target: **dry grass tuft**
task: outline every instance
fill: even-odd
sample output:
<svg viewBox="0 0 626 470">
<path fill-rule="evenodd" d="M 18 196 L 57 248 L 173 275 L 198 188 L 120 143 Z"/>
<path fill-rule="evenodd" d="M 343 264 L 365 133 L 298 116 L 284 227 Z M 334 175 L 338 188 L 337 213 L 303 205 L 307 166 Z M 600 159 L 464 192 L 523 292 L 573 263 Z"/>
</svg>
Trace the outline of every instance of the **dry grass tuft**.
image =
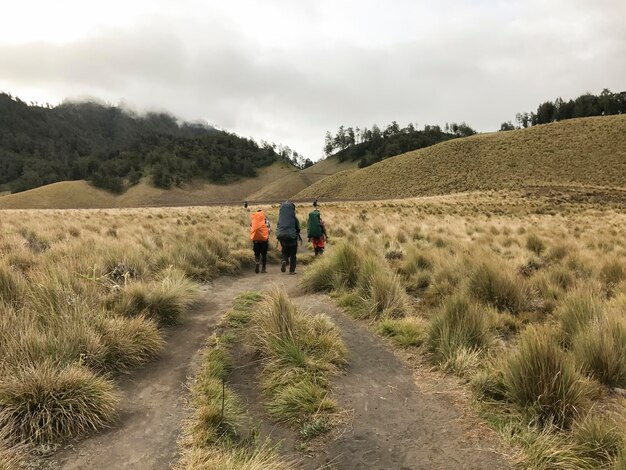
<svg viewBox="0 0 626 470">
<path fill-rule="evenodd" d="M 605 385 L 612 387 L 626 388 L 626 323 L 624 319 L 612 317 L 608 317 L 601 320 L 580 331 L 573 339 L 572 344 L 573 355 L 584 371 Z"/>
<path fill-rule="evenodd" d="M 469 289 L 471 294 L 475 299 L 492 306 L 501 311 L 507 311 L 513 314 L 517 314 L 525 310 L 529 310 L 533 308 L 533 291 L 526 285 L 522 279 L 516 279 L 502 270 L 488 263 L 483 263 L 476 268 L 469 279 Z"/>
<path fill-rule="evenodd" d="M 587 409 L 594 392 L 592 387 L 569 357 L 558 346 L 554 332 L 547 327 L 529 327 L 521 336 L 516 348 L 510 353 L 503 371 L 503 381 L 508 398 L 513 402 L 530 411 L 537 423 L 543 426 L 556 426 L 560 428 L 568 428 L 576 417 Z"/>
<path fill-rule="evenodd" d="M 0 384 L 0 428 L 12 439 L 39 442 L 48 442 L 89 433 L 109 424 L 116 418 L 120 398 L 113 383 L 106 379 L 98 376 L 83 367 L 77 366 L 69 366 L 63 369 L 59 369 L 53 365 L 44 363 L 36 367 L 24 367 L 5 379 Z"/>
<path fill-rule="evenodd" d="M 477 305 L 462 297 L 454 297 L 449 299 L 435 315 L 431 321 L 428 337 L 428 348 L 433 354 L 435 361 L 440 364 L 452 363 L 461 359 L 459 355 L 467 356 L 473 352 L 477 352 L 488 349 L 493 342 L 494 338 L 489 320 L 489 315 Z"/>
</svg>

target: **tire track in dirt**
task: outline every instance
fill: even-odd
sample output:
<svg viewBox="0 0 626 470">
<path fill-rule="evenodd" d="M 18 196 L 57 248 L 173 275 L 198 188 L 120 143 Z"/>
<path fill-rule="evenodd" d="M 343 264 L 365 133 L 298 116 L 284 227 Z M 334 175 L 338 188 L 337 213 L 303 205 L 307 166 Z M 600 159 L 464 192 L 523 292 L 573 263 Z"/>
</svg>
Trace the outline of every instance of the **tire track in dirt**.
<svg viewBox="0 0 626 470">
<path fill-rule="evenodd" d="M 480 442 L 470 436 L 473 432 L 472 425 L 446 394 L 425 393 L 417 387 L 413 373 L 376 335 L 338 309 L 326 295 L 307 295 L 295 296 L 291 296 L 302 312 L 313 314 L 326 313 L 340 329 L 349 353 L 349 364 L 344 374 L 333 380 L 333 394 L 340 408 L 346 411 L 350 417 L 346 427 L 339 426 L 327 440 L 313 446 L 315 450 L 308 456 L 297 451 L 297 429 L 288 429 L 269 420 L 263 409 L 252 355 L 239 347 L 235 357 L 237 367 L 231 376 L 230 385 L 247 403 L 249 411 L 260 423 L 260 436 L 262 440 L 269 438 L 274 442 L 282 441 L 281 451 L 284 455 L 298 459 L 302 469 L 369 469 L 376 470 L 399 469 L 405 470 L 430 469 L 506 469 L 511 467 L 497 449 L 503 446 L 491 433 Z"/>
<path fill-rule="evenodd" d="M 279 273 L 277 267 L 269 266 L 270 273 L 261 275 L 249 274 L 237 278 L 223 277 L 203 287 L 205 294 L 202 301 L 186 316 L 181 325 L 167 330 L 167 346 L 159 358 L 120 380 L 120 386 L 123 396 L 123 408 L 119 422 L 110 429 L 66 446 L 46 463 L 44 468 L 71 470 L 86 469 L 167 469 L 177 456 L 177 442 L 185 412 L 186 383 L 188 377 L 193 375 L 200 363 L 200 351 L 220 320 L 222 315 L 239 293 L 249 290 L 266 290 L 277 284 L 292 290 L 297 284 L 297 276 L 289 276 Z"/>
<path fill-rule="evenodd" d="M 366 468 L 374 470 L 393 469 L 413 470 L 422 469 L 506 469 L 511 467 L 494 448 L 502 446 L 494 435 L 492 440 L 479 443 L 469 437 L 472 432 L 471 426 L 445 394 L 422 393 L 416 386 L 414 375 L 375 334 L 336 308 L 326 296 L 317 295 L 298 298 L 301 310 L 313 313 L 326 313 L 341 330 L 349 352 L 348 370 L 333 383 L 334 395 L 340 407 L 353 412 L 352 421 L 341 435 L 306 463 L 306 468 L 319 468 L 323 466 L 345 470 Z"/>
</svg>

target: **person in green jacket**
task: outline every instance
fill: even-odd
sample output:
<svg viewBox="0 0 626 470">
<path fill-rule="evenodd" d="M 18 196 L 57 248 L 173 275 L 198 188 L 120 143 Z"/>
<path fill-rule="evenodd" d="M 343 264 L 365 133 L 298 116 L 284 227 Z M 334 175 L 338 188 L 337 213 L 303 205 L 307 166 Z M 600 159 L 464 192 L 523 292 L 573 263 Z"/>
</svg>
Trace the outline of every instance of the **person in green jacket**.
<svg viewBox="0 0 626 470">
<path fill-rule="evenodd" d="M 313 245 L 315 256 L 323 254 L 325 247 L 325 243 L 328 239 L 325 225 L 321 217 L 319 210 L 317 207 L 309 213 L 307 223 L 307 233 L 308 239 Z"/>
</svg>

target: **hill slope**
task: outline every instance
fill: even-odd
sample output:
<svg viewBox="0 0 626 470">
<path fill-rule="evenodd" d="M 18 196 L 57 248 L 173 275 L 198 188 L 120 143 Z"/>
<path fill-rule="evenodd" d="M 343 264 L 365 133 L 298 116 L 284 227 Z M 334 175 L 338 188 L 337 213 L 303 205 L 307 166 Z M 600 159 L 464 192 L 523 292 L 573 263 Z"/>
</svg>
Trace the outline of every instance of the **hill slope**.
<svg viewBox="0 0 626 470">
<path fill-rule="evenodd" d="M 479 135 L 445 142 L 434 146 L 397 156 L 360 170 L 341 172 L 318 181 L 297 194 L 295 198 L 310 198 L 315 197 L 356 199 L 379 198 L 399 198 L 479 190 L 520 188 L 537 185 L 593 186 L 626 187 L 626 114 L 569 120 L 520 130 Z"/>
<path fill-rule="evenodd" d="M 310 167 L 303 170 L 298 170 L 294 167 L 291 172 L 278 178 L 274 181 L 248 196 L 248 200 L 278 200 L 292 197 L 315 182 L 341 171 L 349 170 L 353 170 L 357 168 L 357 161 L 349 161 L 341 162 L 336 158 L 328 158 L 317 163 Z"/>
<path fill-rule="evenodd" d="M 174 117 L 165 113 L 138 115 L 121 108 L 92 102 L 65 103 L 55 107 L 30 106 L 22 101 L 7 94 L 0 93 L 0 184 L 14 193 L 61 181 L 87 179 L 97 186 L 119 193 L 128 181 L 135 183 L 146 175 L 155 186 L 166 188 L 199 178 L 220 184 L 234 175 L 250 177 L 255 176 L 257 169 L 284 159 L 269 143 L 259 144 L 251 140 L 201 124 L 182 123 Z"/>
<path fill-rule="evenodd" d="M 291 198 L 314 182 L 340 171 L 357 168 L 357 162 L 340 162 L 335 158 L 321 161 L 303 171 L 285 162 L 278 162 L 258 170 L 256 177 L 243 179 L 227 184 L 213 184 L 200 180 L 167 190 L 155 187 L 144 180 L 124 193 L 117 195 L 95 187 L 84 180 L 59 182 L 14 194 L 0 193 L 0 209 L 55 209 L 159 206 L 178 205 L 196 205 L 220 203 L 236 203 L 244 201 L 278 201 Z"/>
<path fill-rule="evenodd" d="M 202 181 L 198 181 L 168 190 L 157 188 L 144 181 L 120 195 L 115 195 L 107 191 L 96 188 L 85 181 L 65 181 L 10 195 L 0 196 L 0 209 L 31 209 L 98 208 L 155 206 L 182 205 L 193 205 L 238 202 L 248 199 L 258 200 L 249 196 L 278 181 L 292 177 L 294 171 L 293 166 L 280 162 L 258 170 L 258 176 L 239 180 L 229 184 L 213 184 Z M 282 199 L 292 196 L 296 192 L 289 192 L 290 188 L 285 186 L 284 192 L 271 199 Z"/>
</svg>

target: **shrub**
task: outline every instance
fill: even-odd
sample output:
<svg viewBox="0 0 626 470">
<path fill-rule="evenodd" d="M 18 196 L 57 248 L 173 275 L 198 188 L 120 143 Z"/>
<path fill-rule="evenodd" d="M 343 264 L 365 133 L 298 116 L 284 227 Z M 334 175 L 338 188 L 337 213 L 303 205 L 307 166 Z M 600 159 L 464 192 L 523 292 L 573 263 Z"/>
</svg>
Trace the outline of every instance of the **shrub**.
<svg viewBox="0 0 626 470">
<path fill-rule="evenodd" d="M 626 324 L 618 318 L 606 318 L 577 333 L 572 342 L 572 348 L 574 356 L 585 372 L 591 375 L 603 384 L 613 387 L 626 387 Z"/>
<path fill-rule="evenodd" d="M 161 280 L 148 284 L 140 282 L 133 283 L 123 289 L 117 303 L 117 310 L 121 313 L 131 316 L 144 315 L 155 320 L 161 325 L 170 325 L 177 324 L 183 315 L 198 298 L 199 292 L 198 286 L 188 280 L 182 272 L 174 269 L 169 269 L 163 273 Z"/>
<path fill-rule="evenodd" d="M 173 245 L 165 255 L 160 260 L 157 265 L 162 268 L 172 265 L 181 270 L 188 276 L 193 279 L 199 281 L 205 281 L 213 279 L 219 272 L 219 262 L 227 258 L 226 247 L 222 243 L 218 243 L 212 238 L 208 237 L 198 238 L 193 237 L 190 239 L 182 239 Z"/>
<path fill-rule="evenodd" d="M 557 244 L 550 249 L 548 254 L 548 258 L 552 261 L 559 262 L 567 256 L 570 251 L 570 247 L 566 245 L 561 244 Z"/>
<path fill-rule="evenodd" d="M 20 303 L 23 293 L 23 289 L 21 280 L 11 267 L 2 264 L 0 259 L 0 303 L 4 303 L 14 305 Z"/>
<path fill-rule="evenodd" d="M 484 399 L 502 401 L 506 400 L 506 392 L 503 380 L 502 367 L 497 364 L 488 364 L 487 367 L 479 370 L 473 375 L 470 382 L 471 386 L 480 399 Z"/>
<path fill-rule="evenodd" d="M 593 462 L 581 455 L 576 444 L 565 438 L 562 433 L 554 432 L 554 429 L 547 428 L 538 432 L 528 432 L 523 434 L 517 439 L 524 447 L 524 456 L 520 463 L 520 468 L 524 468 L 542 470 L 592 470 L 597 468 Z"/>
<path fill-rule="evenodd" d="M 411 275 L 416 274 L 420 271 L 428 271 L 432 270 L 433 266 L 432 260 L 427 257 L 420 251 L 416 248 L 412 247 L 408 252 L 403 262 L 400 267 L 400 272 L 407 275 Z"/>
<path fill-rule="evenodd" d="M 313 263 L 305 272 L 301 281 L 301 285 L 307 292 L 328 291 L 335 289 L 350 289 L 356 286 L 362 258 L 359 248 L 345 242 L 341 242 L 332 252 Z"/>
<path fill-rule="evenodd" d="M 305 328 L 299 339 L 304 349 L 321 362 L 340 367 L 347 363 L 347 349 L 342 339 L 340 331 L 326 315 L 321 314 L 310 317 L 306 317 Z"/>
<path fill-rule="evenodd" d="M 322 292 L 332 290 L 335 284 L 335 276 L 332 255 L 325 255 L 319 260 L 312 264 L 309 268 L 305 270 L 301 278 L 300 283 L 301 287 L 307 292 Z"/>
<path fill-rule="evenodd" d="M 545 246 L 544 242 L 537 236 L 532 234 L 527 237 L 526 248 L 539 256 L 544 250 Z"/>
<path fill-rule="evenodd" d="M 60 368 L 48 363 L 36 366 L 23 367 L 3 379 L 0 383 L 0 428 L 16 439 L 22 439 L 37 442 L 47 442 L 69 437 L 82 435 L 88 432 L 96 430 L 108 424 L 116 418 L 120 399 L 113 382 L 96 375 L 83 367 L 76 365 Z"/>
<path fill-rule="evenodd" d="M 295 304 L 289 298 L 287 294 L 284 290 L 275 290 L 260 304 L 260 308 L 255 316 L 255 336 L 257 344 L 263 354 L 268 355 L 272 352 L 274 342 L 279 341 L 283 342 L 295 340 L 299 326 L 300 320 Z"/>
<path fill-rule="evenodd" d="M 267 410 L 274 419 L 291 423 L 307 421 L 311 417 L 334 411 L 337 406 L 328 398 L 329 388 L 329 378 L 339 367 L 345 364 L 346 350 L 339 332 L 326 316 L 311 317 L 302 315 L 283 290 L 277 290 L 268 295 L 253 315 L 255 345 L 261 356 L 262 370 L 261 386 L 267 398 L 266 403 Z"/>
<path fill-rule="evenodd" d="M 499 271 L 493 266 L 484 262 L 477 268 L 472 273 L 469 280 L 469 287 L 471 295 L 476 299 L 494 307 L 502 311 L 507 311 L 511 313 L 516 314 L 531 307 L 533 303 L 533 294 L 530 288 L 522 280 L 516 279 L 509 275 Z"/>
<path fill-rule="evenodd" d="M 386 270 L 376 258 L 369 258 L 362 263 L 358 278 L 358 290 L 364 301 L 368 310 L 367 316 L 371 316 L 376 318 L 385 317 L 401 317 L 407 314 L 409 307 L 408 297 L 397 276 Z"/>
<path fill-rule="evenodd" d="M 440 310 L 436 313 L 432 319 L 428 333 L 428 348 L 434 355 L 435 362 L 444 363 L 453 358 L 459 349 L 474 350 L 486 349 L 492 344 L 493 336 L 490 330 L 489 316 L 476 305 L 470 302 L 465 298 L 456 296 L 447 300 Z"/>
<path fill-rule="evenodd" d="M 328 391 L 319 385 L 309 380 L 303 380 L 303 381 L 288 385 L 277 390 L 267 404 L 268 413 L 278 422 L 298 423 L 303 421 L 309 416 L 315 415 L 319 413 L 328 413 L 336 410 L 336 404 L 328 396 Z"/>
<path fill-rule="evenodd" d="M 623 265 L 618 260 L 614 260 L 605 264 L 602 268 L 600 272 L 600 277 L 606 286 L 611 289 L 622 281 L 626 276 Z"/>
<path fill-rule="evenodd" d="M 573 337 L 590 323 L 599 320 L 603 315 L 603 308 L 601 300 L 596 297 L 592 292 L 581 290 L 574 292 L 565 298 L 558 309 L 556 315 L 559 320 L 564 344 L 569 345 Z"/>
<path fill-rule="evenodd" d="M 567 268 L 563 267 L 559 267 L 551 270 L 549 274 L 551 282 L 563 290 L 569 290 L 573 285 L 575 280 L 572 274 Z"/>
<path fill-rule="evenodd" d="M 362 256 L 359 248 L 351 244 L 346 243 L 342 243 L 333 250 L 332 256 L 333 262 L 332 267 L 334 274 L 335 289 L 344 288 L 350 289 L 356 286 L 359 273 L 359 269 L 362 261 Z"/>
<path fill-rule="evenodd" d="M 530 327 L 522 333 L 516 348 L 510 353 L 504 366 L 503 381 L 508 399 L 524 408 L 530 410 L 538 423 L 545 426 L 554 425 L 564 428 L 569 427 L 576 416 L 585 409 L 592 394 L 592 388 L 569 357 L 559 348 L 552 331 L 545 327 Z"/>
<path fill-rule="evenodd" d="M 626 443 L 626 436 L 623 429 L 614 420 L 604 416 L 598 415 L 588 415 L 585 419 L 574 427 L 573 432 L 573 437 L 578 447 L 578 452 L 584 456 L 596 462 L 598 466 L 605 465 L 618 456 L 621 450 Z"/>
<path fill-rule="evenodd" d="M 139 316 L 134 318 L 106 317 L 99 320 L 95 327 L 101 336 L 101 342 L 105 350 L 103 360 L 103 367 L 107 370 L 123 372 L 147 362 L 158 355 L 164 347 L 165 343 L 154 321 Z"/>
</svg>

